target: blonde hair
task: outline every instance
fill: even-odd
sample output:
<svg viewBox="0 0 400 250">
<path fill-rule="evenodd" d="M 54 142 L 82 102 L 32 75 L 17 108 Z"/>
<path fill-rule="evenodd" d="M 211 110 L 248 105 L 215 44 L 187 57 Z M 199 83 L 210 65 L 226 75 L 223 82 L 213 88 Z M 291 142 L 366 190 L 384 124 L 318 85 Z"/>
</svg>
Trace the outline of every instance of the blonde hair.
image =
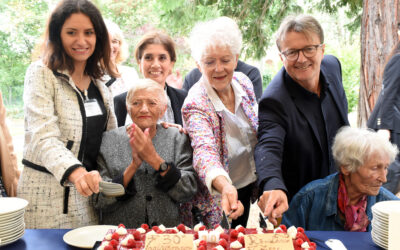
<svg viewBox="0 0 400 250">
<path fill-rule="evenodd" d="M 110 41 L 114 40 L 112 39 L 116 39 L 119 41 L 120 45 L 120 49 L 116 57 L 115 62 L 116 64 L 120 64 L 124 62 L 127 58 L 129 55 L 129 49 L 124 37 L 123 33 L 119 26 L 115 23 L 109 20 L 105 20 L 105 23 L 108 31 L 110 35 Z"/>
</svg>

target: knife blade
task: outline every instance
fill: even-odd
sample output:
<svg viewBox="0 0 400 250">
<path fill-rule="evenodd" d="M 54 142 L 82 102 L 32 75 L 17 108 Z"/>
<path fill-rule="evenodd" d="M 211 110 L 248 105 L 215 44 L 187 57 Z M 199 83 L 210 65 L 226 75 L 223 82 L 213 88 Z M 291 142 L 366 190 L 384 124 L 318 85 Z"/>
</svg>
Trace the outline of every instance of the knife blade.
<svg viewBox="0 0 400 250">
<path fill-rule="evenodd" d="M 260 228 L 264 228 L 263 229 L 267 228 L 267 225 L 263 215 L 260 213 L 259 214 L 259 224 Z"/>
<path fill-rule="evenodd" d="M 230 229 L 230 224 L 226 215 L 224 211 L 223 210 L 222 218 L 220 224 L 221 227 L 225 229 L 229 229 L 228 230 Z"/>
</svg>

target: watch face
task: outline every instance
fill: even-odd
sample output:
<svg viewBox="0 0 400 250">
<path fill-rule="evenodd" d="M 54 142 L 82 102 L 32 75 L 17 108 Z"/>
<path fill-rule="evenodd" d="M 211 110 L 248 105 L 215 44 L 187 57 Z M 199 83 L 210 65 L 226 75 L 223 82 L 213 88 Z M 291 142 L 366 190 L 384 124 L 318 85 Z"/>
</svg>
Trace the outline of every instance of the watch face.
<svg viewBox="0 0 400 250">
<path fill-rule="evenodd" d="M 166 162 L 162 162 L 164 163 L 161 163 L 160 167 L 160 171 L 166 171 L 168 168 L 168 166 Z"/>
</svg>

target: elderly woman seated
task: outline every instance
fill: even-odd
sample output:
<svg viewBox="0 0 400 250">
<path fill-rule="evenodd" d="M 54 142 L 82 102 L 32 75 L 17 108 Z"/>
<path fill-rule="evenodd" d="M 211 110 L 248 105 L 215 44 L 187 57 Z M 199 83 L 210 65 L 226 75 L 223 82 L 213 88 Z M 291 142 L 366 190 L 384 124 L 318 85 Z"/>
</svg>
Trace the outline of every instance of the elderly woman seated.
<svg viewBox="0 0 400 250">
<path fill-rule="evenodd" d="M 282 223 L 289 226 L 291 225 L 300 226 L 307 230 L 326 230 L 331 231 L 335 230 L 358 231 L 371 231 L 371 223 L 372 217 L 371 206 L 378 202 L 388 200 L 399 199 L 386 189 L 380 186 L 386 182 L 387 169 L 389 165 L 395 158 L 398 151 L 396 146 L 391 144 L 388 140 L 371 130 L 355 128 L 345 127 L 339 131 L 334 140 L 332 151 L 334 159 L 338 168 L 339 172 L 322 179 L 311 182 L 304 187 L 295 195 L 290 204 L 289 209 L 284 215 Z"/>
<path fill-rule="evenodd" d="M 179 132 L 177 128 L 170 127 L 166 129 L 157 124 L 158 119 L 164 115 L 167 107 L 167 98 L 164 90 L 158 83 L 150 79 L 140 79 L 128 92 L 126 101 L 129 114 L 133 122 L 128 128 L 122 127 L 104 133 L 100 150 L 99 162 L 99 171 L 103 179 L 121 184 L 125 187 L 126 193 L 123 197 L 113 198 L 105 197 L 102 193 L 95 197 L 94 204 L 96 208 L 100 209 L 100 215 L 101 223 L 108 224 L 124 223 L 128 227 L 138 227 L 143 223 L 154 225 L 162 224 L 169 227 L 178 225 L 181 221 L 179 210 L 180 203 L 190 200 L 197 190 L 197 178 L 192 165 L 192 152 L 188 136 Z"/>
</svg>

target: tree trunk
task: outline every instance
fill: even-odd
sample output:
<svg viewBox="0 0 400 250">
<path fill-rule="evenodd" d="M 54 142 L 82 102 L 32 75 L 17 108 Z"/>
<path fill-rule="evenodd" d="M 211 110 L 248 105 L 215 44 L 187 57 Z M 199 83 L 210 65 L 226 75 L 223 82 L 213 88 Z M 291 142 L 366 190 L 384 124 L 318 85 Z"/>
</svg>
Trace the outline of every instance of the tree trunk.
<svg viewBox="0 0 400 250">
<path fill-rule="evenodd" d="M 400 0 L 363 0 L 363 9 L 361 29 L 361 60 L 360 89 L 358 109 L 358 127 L 365 127 L 369 116 L 377 100 L 382 85 L 383 71 L 391 51 L 398 40 L 397 31 L 397 25 L 400 21 Z"/>
</svg>

